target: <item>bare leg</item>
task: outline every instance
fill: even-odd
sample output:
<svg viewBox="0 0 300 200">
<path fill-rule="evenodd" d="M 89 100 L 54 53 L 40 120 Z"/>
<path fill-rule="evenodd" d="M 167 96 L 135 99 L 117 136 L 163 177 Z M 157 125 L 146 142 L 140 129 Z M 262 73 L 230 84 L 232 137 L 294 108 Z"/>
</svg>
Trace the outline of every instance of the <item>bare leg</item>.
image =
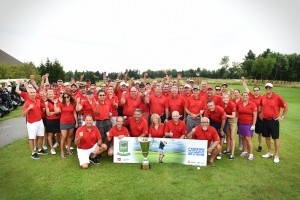
<svg viewBox="0 0 300 200">
<path fill-rule="evenodd" d="M 61 130 L 61 152 L 62 154 L 66 153 L 64 152 L 65 144 L 67 137 L 67 130 Z"/>
<path fill-rule="evenodd" d="M 245 138 L 249 152 L 249 154 L 253 154 L 253 151 L 252 153 L 253 149 L 252 142 L 252 137 L 245 137 Z"/>
<path fill-rule="evenodd" d="M 246 137 L 244 136 L 242 136 L 242 140 L 243 150 L 245 152 L 247 152 L 247 144 Z"/>
<path fill-rule="evenodd" d="M 44 136 L 39 136 L 38 138 L 37 136 L 38 142 L 38 150 L 41 150 L 42 149 Z"/>
<path fill-rule="evenodd" d="M 280 147 L 279 143 L 279 139 L 274 139 L 275 151 L 275 155 L 278 156 L 279 156 L 279 147 Z"/>
<path fill-rule="evenodd" d="M 53 149 L 53 138 L 52 140 L 53 136 L 53 133 L 48 133 L 48 140 L 50 148 L 51 149 Z"/>
<path fill-rule="evenodd" d="M 34 139 L 30 139 L 28 140 L 30 149 L 32 153 L 36 152 L 34 150 Z"/>
<path fill-rule="evenodd" d="M 266 137 L 266 142 L 268 149 L 268 151 L 271 155 L 272 153 L 271 141 L 270 137 Z"/>
<path fill-rule="evenodd" d="M 75 129 L 70 129 L 68 130 L 67 143 L 67 148 L 68 152 L 70 149 L 71 143 L 72 145 L 73 131 Z"/>
<path fill-rule="evenodd" d="M 231 155 L 234 155 L 235 147 L 235 140 L 234 136 L 235 132 L 232 130 L 230 130 L 230 136 L 231 150 Z"/>
<path fill-rule="evenodd" d="M 220 145 L 218 144 L 212 152 L 210 157 L 209 161 L 211 164 L 218 155 L 221 151 L 222 149 Z"/>
</svg>

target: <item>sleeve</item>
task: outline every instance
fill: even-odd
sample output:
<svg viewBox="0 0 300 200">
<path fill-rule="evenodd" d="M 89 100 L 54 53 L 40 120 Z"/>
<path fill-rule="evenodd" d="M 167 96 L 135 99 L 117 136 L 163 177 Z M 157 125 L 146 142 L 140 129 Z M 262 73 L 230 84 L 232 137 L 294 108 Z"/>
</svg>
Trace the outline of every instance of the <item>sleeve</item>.
<svg viewBox="0 0 300 200">
<path fill-rule="evenodd" d="M 96 133 L 96 137 L 98 141 L 101 140 L 102 140 L 102 138 L 100 132 L 98 128 L 95 128 Z"/>
<path fill-rule="evenodd" d="M 226 114 L 223 108 L 220 107 L 222 114 L 222 120 L 226 120 Z"/>
<path fill-rule="evenodd" d="M 287 106 L 286 102 L 285 102 L 281 96 L 278 96 L 279 106 L 282 108 L 286 108 Z"/>
<path fill-rule="evenodd" d="M 236 112 L 236 106 L 233 104 L 231 104 L 232 110 L 232 112 Z"/>
<path fill-rule="evenodd" d="M 251 102 L 252 104 L 252 110 L 253 112 L 257 111 L 257 105 L 256 107 L 255 103 Z"/>
<path fill-rule="evenodd" d="M 25 109 L 26 110 L 29 106 L 29 104 L 27 100 L 24 104 L 23 109 L 22 107 L 22 111 L 23 113 Z"/>
<path fill-rule="evenodd" d="M 215 128 L 210 129 L 213 131 L 213 141 L 220 141 L 220 139 L 218 134 Z"/>
</svg>

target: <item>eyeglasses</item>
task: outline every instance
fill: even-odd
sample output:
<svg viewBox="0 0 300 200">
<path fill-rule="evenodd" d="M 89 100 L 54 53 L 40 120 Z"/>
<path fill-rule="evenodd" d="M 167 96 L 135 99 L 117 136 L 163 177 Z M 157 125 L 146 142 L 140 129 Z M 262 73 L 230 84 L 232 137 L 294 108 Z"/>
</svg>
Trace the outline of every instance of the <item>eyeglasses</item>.
<svg viewBox="0 0 300 200">
<path fill-rule="evenodd" d="M 271 89 L 273 87 L 267 86 L 266 85 L 265 89 Z"/>
<path fill-rule="evenodd" d="M 98 95 L 101 96 L 105 96 L 105 94 L 100 94 L 102 95 Z"/>
<path fill-rule="evenodd" d="M 208 124 L 210 122 L 200 122 L 203 124 Z"/>
<path fill-rule="evenodd" d="M 66 98 L 64 99 L 69 98 L 70 98 L 70 96 L 65 96 L 62 98 Z"/>
</svg>

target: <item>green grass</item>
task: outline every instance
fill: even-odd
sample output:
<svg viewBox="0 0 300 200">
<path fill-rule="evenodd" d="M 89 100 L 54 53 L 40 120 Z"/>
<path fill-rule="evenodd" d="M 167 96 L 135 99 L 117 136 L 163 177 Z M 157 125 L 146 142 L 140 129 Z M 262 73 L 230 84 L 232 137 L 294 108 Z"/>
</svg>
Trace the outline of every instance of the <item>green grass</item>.
<svg viewBox="0 0 300 200">
<path fill-rule="evenodd" d="M 0 199 L 117 199 L 243 199 L 299 199 L 300 175 L 299 154 L 300 156 L 299 141 L 300 137 L 299 111 L 300 89 L 290 88 L 275 88 L 275 91 L 282 95 L 289 105 L 289 111 L 285 120 L 281 122 L 280 145 L 280 164 L 274 164 L 272 159 L 264 159 L 260 156 L 266 152 L 266 146 L 264 142 L 263 153 L 254 152 L 254 161 L 239 157 L 240 151 L 236 149 L 235 161 L 230 161 L 226 155 L 221 161 L 216 161 L 217 168 L 207 166 L 197 170 L 195 166 L 189 166 L 178 164 L 158 164 L 152 163 L 152 169 L 147 171 L 140 170 L 140 164 L 114 164 L 110 158 L 103 158 L 100 165 L 91 165 L 88 170 L 80 169 L 76 154 L 63 159 L 58 155 L 52 155 L 42 156 L 40 160 L 34 160 L 30 158 L 30 153 L 26 138 L 19 140 L 0 149 L 0 195 Z M 254 147 L 258 147 L 256 134 L 253 139 Z"/>
<path fill-rule="evenodd" d="M 22 116 L 21 111 L 23 107 L 24 106 L 18 106 L 18 107 L 9 113 L 4 116 L 5 117 L 0 118 L 0 121 L 8 120 L 9 119 L 18 117 Z"/>
</svg>

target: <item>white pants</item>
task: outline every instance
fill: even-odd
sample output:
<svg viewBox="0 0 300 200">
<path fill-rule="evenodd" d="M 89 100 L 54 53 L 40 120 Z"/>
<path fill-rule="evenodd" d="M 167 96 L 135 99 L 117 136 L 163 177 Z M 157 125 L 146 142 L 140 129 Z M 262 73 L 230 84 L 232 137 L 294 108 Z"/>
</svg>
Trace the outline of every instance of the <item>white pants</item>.
<svg viewBox="0 0 300 200">
<path fill-rule="evenodd" d="M 83 149 L 77 148 L 77 152 L 80 165 L 81 167 L 83 164 L 87 164 L 90 163 L 89 157 L 91 153 L 94 153 L 97 146 L 97 142 L 92 148 L 88 149 Z"/>
<path fill-rule="evenodd" d="M 28 136 L 29 139 L 36 139 L 37 136 L 44 136 L 44 125 L 42 119 L 39 121 L 31 123 L 27 122 Z"/>
</svg>

